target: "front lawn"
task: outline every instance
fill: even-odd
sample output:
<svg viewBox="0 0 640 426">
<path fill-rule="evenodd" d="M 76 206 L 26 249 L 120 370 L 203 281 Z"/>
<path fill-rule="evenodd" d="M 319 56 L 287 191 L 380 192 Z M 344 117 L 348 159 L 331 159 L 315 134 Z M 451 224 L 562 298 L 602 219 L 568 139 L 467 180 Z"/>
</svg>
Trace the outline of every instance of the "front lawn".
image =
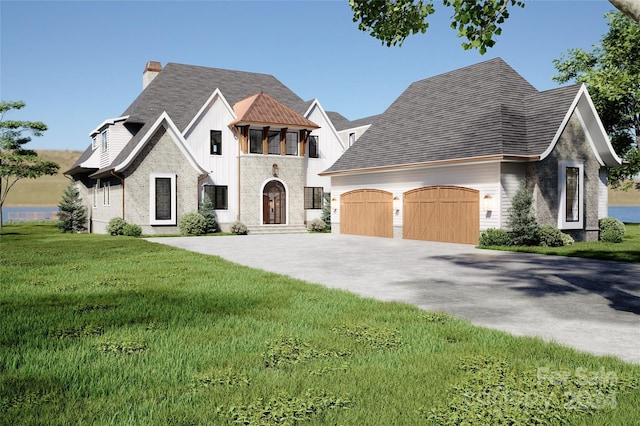
<svg viewBox="0 0 640 426">
<path fill-rule="evenodd" d="M 513 246 L 479 247 L 480 248 L 501 250 L 567 256 L 619 261 L 630 262 L 640 262 L 640 224 L 625 224 L 626 230 L 624 241 L 620 243 L 588 242 L 578 242 L 570 246 L 560 247 L 533 247 Z"/>
<path fill-rule="evenodd" d="M 546 424 L 629 425 L 640 419 L 640 365 L 631 365 L 610 357 L 596 357 L 533 338 L 517 338 L 501 332 L 480 328 L 442 313 L 426 312 L 404 304 L 380 302 L 238 265 L 219 259 L 129 237 L 59 234 L 54 224 L 20 224 L 4 226 L 0 238 L 0 423 L 16 425 L 119 424 L 151 425 L 168 424 L 295 424 L 338 425 L 503 424 Z"/>
</svg>

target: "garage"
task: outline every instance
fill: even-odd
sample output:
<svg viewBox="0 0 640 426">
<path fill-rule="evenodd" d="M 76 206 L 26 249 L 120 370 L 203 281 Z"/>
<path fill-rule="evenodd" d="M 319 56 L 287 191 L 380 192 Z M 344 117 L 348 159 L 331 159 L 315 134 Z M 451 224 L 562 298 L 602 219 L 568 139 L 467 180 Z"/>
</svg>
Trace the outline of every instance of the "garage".
<svg viewBox="0 0 640 426">
<path fill-rule="evenodd" d="M 408 239 L 468 244 L 478 244 L 479 234 L 479 191 L 467 188 L 452 186 L 434 186 L 415 189 L 404 193 L 403 238 Z"/>
<path fill-rule="evenodd" d="M 393 237 L 393 194 L 389 192 L 372 189 L 361 189 L 348 192 L 341 195 L 340 200 L 340 233 L 347 234 L 384 237 Z"/>
</svg>

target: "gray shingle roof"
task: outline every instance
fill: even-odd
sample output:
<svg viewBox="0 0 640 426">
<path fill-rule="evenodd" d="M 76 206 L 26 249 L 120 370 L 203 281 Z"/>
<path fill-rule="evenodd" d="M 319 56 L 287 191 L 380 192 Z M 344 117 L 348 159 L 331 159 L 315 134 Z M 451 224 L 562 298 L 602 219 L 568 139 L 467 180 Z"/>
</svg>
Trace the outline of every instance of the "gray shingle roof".
<svg viewBox="0 0 640 426">
<path fill-rule="evenodd" d="M 413 83 L 406 89 L 355 144 L 326 171 L 331 172 L 498 155 L 539 155 L 546 149 L 562 121 L 578 91 L 580 86 L 573 86 L 540 93 L 529 83 L 501 59 L 497 58 Z"/>
</svg>

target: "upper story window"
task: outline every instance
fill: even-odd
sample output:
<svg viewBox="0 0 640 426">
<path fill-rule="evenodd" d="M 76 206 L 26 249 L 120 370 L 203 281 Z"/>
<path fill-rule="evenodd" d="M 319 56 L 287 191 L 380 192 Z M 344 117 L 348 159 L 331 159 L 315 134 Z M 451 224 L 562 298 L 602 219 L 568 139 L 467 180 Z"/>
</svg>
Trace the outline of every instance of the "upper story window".
<svg viewBox="0 0 640 426">
<path fill-rule="evenodd" d="M 108 132 L 106 128 L 101 134 L 101 140 L 102 152 L 107 152 L 108 148 Z"/>
<path fill-rule="evenodd" d="M 222 155 L 222 132 L 219 130 L 210 130 L 210 155 Z"/>
<path fill-rule="evenodd" d="M 286 135 L 286 155 L 298 155 L 298 150 L 299 134 L 296 132 L 287 132 Z"/>
<path fill-rule="evenodd" d="M 309 158 L 319 158 L 318 140 L 318 136 L 314 135 L 309 135 L 308 138 L 308 144 Z"/>
<path fill-rule="evenodd" d="M 583 203 L 584 201 L 584 179 L 583 162 L 579 161 L 561 161 L 559 165 L 558 181 L 559 196 L 558 229 L 582 229 L 584 221 Z"/>
<path fill-rule="evenodd" d="M 348 137 L 348 141 L 350 147 L 351 146 L 355 143 L 356 137 L 356 136 L 355 132 L 351 132 L 353 133 L 349 133 Z"/>
<path fill-rule="evenodd" d="M 250 143 L 250 148 L 249 152 L 252 153 L 263 154 L 263 131 L 258 129 L 250 129 L 249 135 Z"/>
<path fill-rule="evenodd" d="M 97 143 L 97 138 L 94 134 L 94 136 L 92 136 L 92 149 L 96 149 L 97 147 L 98 141 Z"/>
<path fill-rule="evenodd" d="M 278 155 L 281 153 L 280 144 L 280 131 L 273 130 L 269 130 L 268 135 L 268 153 L 270 154 L 274 154 Z"/>
</svg>

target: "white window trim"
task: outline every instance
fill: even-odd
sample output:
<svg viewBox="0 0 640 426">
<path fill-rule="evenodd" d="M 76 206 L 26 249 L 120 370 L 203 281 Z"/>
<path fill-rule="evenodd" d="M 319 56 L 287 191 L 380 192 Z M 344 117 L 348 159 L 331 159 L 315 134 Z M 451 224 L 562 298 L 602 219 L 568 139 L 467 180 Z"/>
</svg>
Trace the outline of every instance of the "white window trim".
<svg viewBox="0 0 640 426">
<path fill-rule="evenodd" d="M 110 206 L 110 183 L 109 181 L 105 181 L 102 185 L 103 193 L 103 206 Z"/>
<path fill-rule="evenodd" d="M 105 130 L 101 132 L 101 152 L 105 153 L 106 152 L 108 151 L 108 131 L 106 128 Z"/>
<path fill-rule="evenodd" d="M 94 151 L 97 147 L 97 136 L 93 135 L 95 136 L 92 136 L 92 148 Z"/>
<path fill-rule="evenodd" d="M 583 161 L 570 160 L 566 160 L 559 162 L 558 179 L 558 193 L 559 197 L 558 210 L 558 229 L 584 229 L 584 165 Z M 579 213 L 579 217 L 578 221 L 566 221 L 566 168 L 579 168 L 579 194 L 578 199 Z"/>
<path fill-rule="evenodd" d="M 176 225 L 177 206 L 176 199 L 176 174 L 162 173 L 150 173 L 149 196 L 150 196 L 149 209 L 149 221 L 150 225 Z M 171 178 L 171 217 L 167 220 L 159 220 L 155 219 L 156 201 L 156 178 Z"/>
<path fill-rule="evenodd" d="M 100 179 L 97 179 L 95 184 L 93 188 L 93 195 L 92 206 L 93 208 L 97 208 L 98 203 L 97 202 L 98 196 L 98 192 L 100 185 Z"/>
</svg>

